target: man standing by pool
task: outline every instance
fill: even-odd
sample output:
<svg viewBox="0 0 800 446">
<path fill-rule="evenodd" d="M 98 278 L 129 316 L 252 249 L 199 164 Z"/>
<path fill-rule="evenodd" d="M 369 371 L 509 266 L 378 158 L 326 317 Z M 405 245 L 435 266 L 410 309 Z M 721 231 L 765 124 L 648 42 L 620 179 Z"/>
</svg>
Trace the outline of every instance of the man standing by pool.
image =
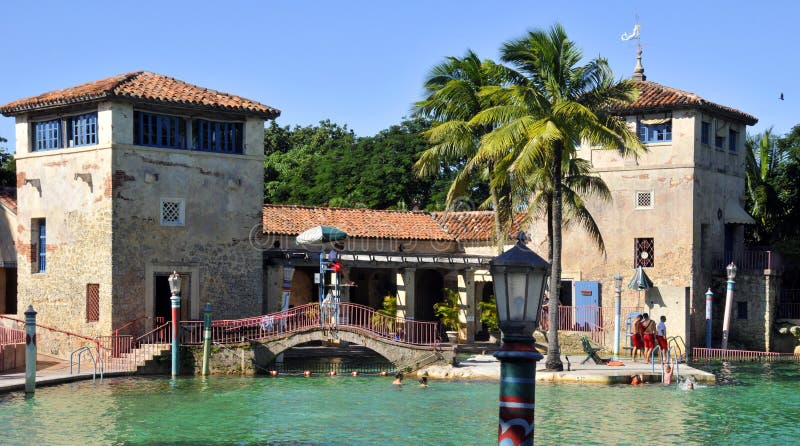
<svg viewBox="0 0 800 446">
<path fill-rule="evenodd" d="M 658 345 L 660 349 L 660 353 L 662 365 L 665 361 L 667 352 L 666 327 L 665 323 L 666 317 L 662 315 L 659 322 L 656 327 L 656 337 Z"/>
<path fill-rule="evenodd" d="M 634 320 L 633 327 L 633 331 L 631 335 L 632 351 L 632 362 L 636 362 L 637 351 L 641 355 L 644 360 L 643 352 L 642 325 L 642 315 L 637 315 Z"/>
<path fill-rule="evenodd" d="M 643 335 L 642 335 L 644 347 L 644 356 L 645 362 L 647 362 L 654 349 L 655 345 L 656 330 L 656 326 L 655 322 L 650 319 L 648 313 L 643 313 L 642 318 Z"/>
</svg>

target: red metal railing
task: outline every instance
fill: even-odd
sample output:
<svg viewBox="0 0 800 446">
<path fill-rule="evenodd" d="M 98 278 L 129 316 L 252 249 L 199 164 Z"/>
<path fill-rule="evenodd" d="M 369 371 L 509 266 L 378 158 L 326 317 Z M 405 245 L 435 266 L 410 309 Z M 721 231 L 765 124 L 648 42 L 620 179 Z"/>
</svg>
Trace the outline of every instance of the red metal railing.
<svg viewBox="0 0 800 446">
<path fill-rule="evenodd" d="M 10 327 L 0 326 L 0 345 L 10 344 L 25 343 L 25 332 L 23 329 L 19 329 Z"/>
<path fill-rule="evenodd" d="M 578 332 L 585 335 L 598 344 L 606 346 L 606 332 L 613 338 L 614 326 L 614 307 L 584 306 L 559 306 L 558 319 L 558 330 L 565 332 Z M 642 312 L 639 307 L 621 307 L 620 328 L 622 344 L 625 344 L 625 326 L 627 315 L 633 312 Z M 549 326 L 549 307 L 542 306 L 539 325 L 540 330 L 547 331 Z"/>
<path fill-rule="evenodd" d="M 263 341 L 283 337 L 290 334 L 319 329 L 338 329 L 356 332 L 402 344 L 429 346 L 439 344 L 437 323 L 387 317 L 366 306 L 347 302 L 337 304 L 323 305 L 313 303 L 300 306 L 276 313 L 256 317 L 234 320 L 216 320 L 212 322 L 212 342 L 216 344 L 235 344 L 250 340 Z M 181 326 L 181 344 L 186 345 L 202 344 L 203 321 L 182 321 Z"/>
<path fill-rule="evenodd" d="M 97 346 L 96 339 L 73 332 L 37 323 L 37 348 L 38 352 L 46 354 L 63 359 L 68 359 L 71 352 L 76 349 L 83 346 Z M 17 322 L 24 328 L 25 321 L 10 316 L 0 315 L 0 318 Z"/>
<path fill-rule="evenodd" d="M 788 353 L 763 352 L 757 351 L 735 350 L 713 349 L 695 347 L 692 350 L 692 360 L 718 360 L 741 361 L 753 361 L 757 360 L 764 361 L 781 361 L 785 360 L 792 361 L 800 361 L 800 355 Z"/>
<path fill-rule="evenodd" d="M 778 313 L 777 317 L 781 319 L 800 319 L 800 303 L 784 303 L 782 302 L 778 304 Z"/>
</svg>

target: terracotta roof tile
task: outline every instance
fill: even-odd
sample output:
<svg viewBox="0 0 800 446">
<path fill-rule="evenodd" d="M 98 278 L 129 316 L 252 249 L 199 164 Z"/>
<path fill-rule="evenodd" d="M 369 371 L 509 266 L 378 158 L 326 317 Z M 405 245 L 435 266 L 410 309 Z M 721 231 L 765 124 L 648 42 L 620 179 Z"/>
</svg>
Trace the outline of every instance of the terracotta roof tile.
<svg viewBox="0 0 800 446">
<path fill-rule="evenodd" d="M 743 122 L 748 125 L 754 125 L 758 121 L 756 117 L 727 106 L 720 105 L 706 100 L 693 93 L 687 92 L 648 81 L 633 81 L 639 86 L 640 94 L 636 101 L 632 104 L 617 108 L 612 108 L 612 112 L 620 114 L 643 113 L 650 112 L 667 111 L 682 108 L 697 108 L 724 115 Z"/>
<path fill-rule="evenodd" d="M 176 105 L 195 108 L 210 108 L 259 116 L 272 119 L 280 115 L 280 111 L 260 103 L 237 96 L 197 86 L 166 76 L 145 71 L 137 71 L 42 94 L 11 102 L 0 107 L 0 113 L 10 116 L 34 110 L 53 108 L 71 104 L 94 101 L 103 99 L 120 98 L 146 103 Z"/>
<path fill-rule="evenodd" d="M 17 210 L 16 188 L 12 187 L 0 187 L 0 203 L 9 209 L 16 214 Z"/>
<path fill-rule="evenodd" d="M 432 217 L 449 233 L 459 241 L 489 241 L 493 239 L 494 223 L 494 211 L 469 211 L 467 212 L 442 212 L 432 213 Z M 523 221 L 525 217 L 525 213 L 520 213 L 514 216 L 514 222 L 510 231 L 510 236 L 516 235 L 522 226 Z"/>
<path fill-rule="evenodd" d="M 263 210 L 263 218 L 264 232 L 272 234 L 295 235 L 313 227 L 322 225 L 335 227 L 344 231 L 351 237 L 429 240 L 445 240 L 452 241 L 453 237 L 444 230 L 428 213 L 416 211 L 401 211 L 315 207 L 265 204 Z"/>
</svg>

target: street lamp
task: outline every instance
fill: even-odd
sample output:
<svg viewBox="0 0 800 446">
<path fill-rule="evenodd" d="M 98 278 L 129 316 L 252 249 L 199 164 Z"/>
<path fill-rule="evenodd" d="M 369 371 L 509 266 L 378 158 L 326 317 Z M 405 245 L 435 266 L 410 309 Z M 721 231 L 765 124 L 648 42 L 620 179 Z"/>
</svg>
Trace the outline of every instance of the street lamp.
<svg viewBox="0 0 800 446">
<path fill-rule="evenodd" d="M 621 290 L 623 278 L 621 274 L 617 273 L 614 277 L 615 299 L 614 329 L 614 337 L 613 352 L 615 359 L 619 358 L 620 339 L 621 309 Z"/>
<path fill-rule="evenodd" d="M 168 278 L 168 282 L 170 287 L 171 295 L 172 333 L 172 363 L 171 374 L 173 377 L 178 375 L 179 371 L 179 325 L 180 293 L 181 279 L 180 275 L 175 271 Z"/>
<path fill-rule="evenodd" d="M 501 375 L 499 407 L 498 445 L 533 445 L 534 433 L 535 381 L 536 362 L 544 358 L 535 348 L 533 333 L 539 323 L 540 309 L 550 265 L 526 246 L 524 233 L 520 232 L 515 246 L 490 261 L 489 266 L 492 276 L 497 305 L 499 325 L 502 333 L 502 345 L 495 355 L 501 362 Z"/>
<path fill-rule="evenodd" d="M 727 284 L 725 310 L 723 324 L 723 331 L 721 348 L 726 351 L 727 349 L 729 334 L 729 330 L 730 316 L 732 304 L 734 285 L 734 280 L 736 275 L 737 269 L 736 265 L 732 262 L 726 267 L 727 279 Z"/>
</svg>

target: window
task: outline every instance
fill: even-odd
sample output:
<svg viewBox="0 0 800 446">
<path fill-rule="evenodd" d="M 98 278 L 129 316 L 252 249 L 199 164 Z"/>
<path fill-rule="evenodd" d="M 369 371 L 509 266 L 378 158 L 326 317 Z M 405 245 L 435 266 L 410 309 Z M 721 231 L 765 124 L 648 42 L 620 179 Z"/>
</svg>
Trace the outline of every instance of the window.
<svg viewBox="0 0 800 446">
<path fill-rule="evenodd" d="M 72 147 L 89 145 L 93 145 L 97 144 L 97 113 L 90 113 L 71 117 L 65 119 L 67 132 L 67 146 Z"/>
<path fill-rule="evenodd" d="M 35 122 L 32 123 L 33 144 L 33 151 L 40 151 L 97 144 L 97 113 L 93 112 L 54 120 Z"/>
<path fill-rule="evenodd" d="M 701 121 L 701 143 L 704 144 L 710 144 L 710 136 L 711 124 L 708 122 L 703 121 L 702 123 Z"/>
<path fill-rule="evenodd" d="M 198 119 L 193 121 L 193 147 L 197 150 L 225 153 L 232 153 L 239 154 L 243 153 L 243 123 L 211 121 Z"/>
<path fill-rule="evenodd" d="M 725 138 L 721 136 L 715 136 L 715 147 L 720 148 L 724 148 Z"/>
<path fill-rule="evenodd" d="M 99 322 L 99 284 L 86 284 L 86 322 Z"/>
<path fill-rule="evenodd" d="M 60 131 L 60 120 L 49 120 L 51 121 L 33 122 L 33 129 L 34 142 L 33 151 L 40 151 L 61 148 Z"/>
<path fill-rule="evenodd" d="M 653 206 L 653 195 L 652 191 L 645 191 L 647 192 L 640 191 L 635 192 L 635 202 L 634 204 L 636 209 L 651 209 Z"/>
<path fill-rule="evenodd" d="M 671 118 L 664 118 L 662 119 L 643 119 L 638 122 L 638 134 L 640 139 L 643 143 L 666 142 L 671 141 Z"/>
<path fill-rule="evenodd" d="M 746 301 L 739 301 L 741 302 L 737 302 L 737 319 L 742 320 L 747 320 L 748 318 L 748 306 Z"/>
<path fill-rule="evenodd" d="M 36 272 L 42 273 L 46 271 L 46 253 L 47 249 L 46 236 L 46 219 L 36 219 L 35 221 L 37 229 L 37 261 Z"/>
<path fill-rule="evenodd" d="M 644 267 L 654 267 L 654 238 L 635 238 L 634 257 L 634 268 L 641 266 Z"/>
<path fill-rule="evenodd" d="M 729 130 L 728 143 L 728 147 L 730 151 L 736 151 L 737 147 L 737 144 L 738 132 L 734 130 Z"/>
<path fill-rule="evenodd" d="M 161 226 L 184 226 L 185 222 L 185 200 L 181 198 L 162 198 L 160 203 L 161 221 Z"/>
<path fill-rule="evenodd" d="M 134 114 L 134 144 L 146 146 L 170 148 L 186 148 L 186 123 L 185 119 L 176 116 L 164 115 L 135 111 Z"/>
</svg>

